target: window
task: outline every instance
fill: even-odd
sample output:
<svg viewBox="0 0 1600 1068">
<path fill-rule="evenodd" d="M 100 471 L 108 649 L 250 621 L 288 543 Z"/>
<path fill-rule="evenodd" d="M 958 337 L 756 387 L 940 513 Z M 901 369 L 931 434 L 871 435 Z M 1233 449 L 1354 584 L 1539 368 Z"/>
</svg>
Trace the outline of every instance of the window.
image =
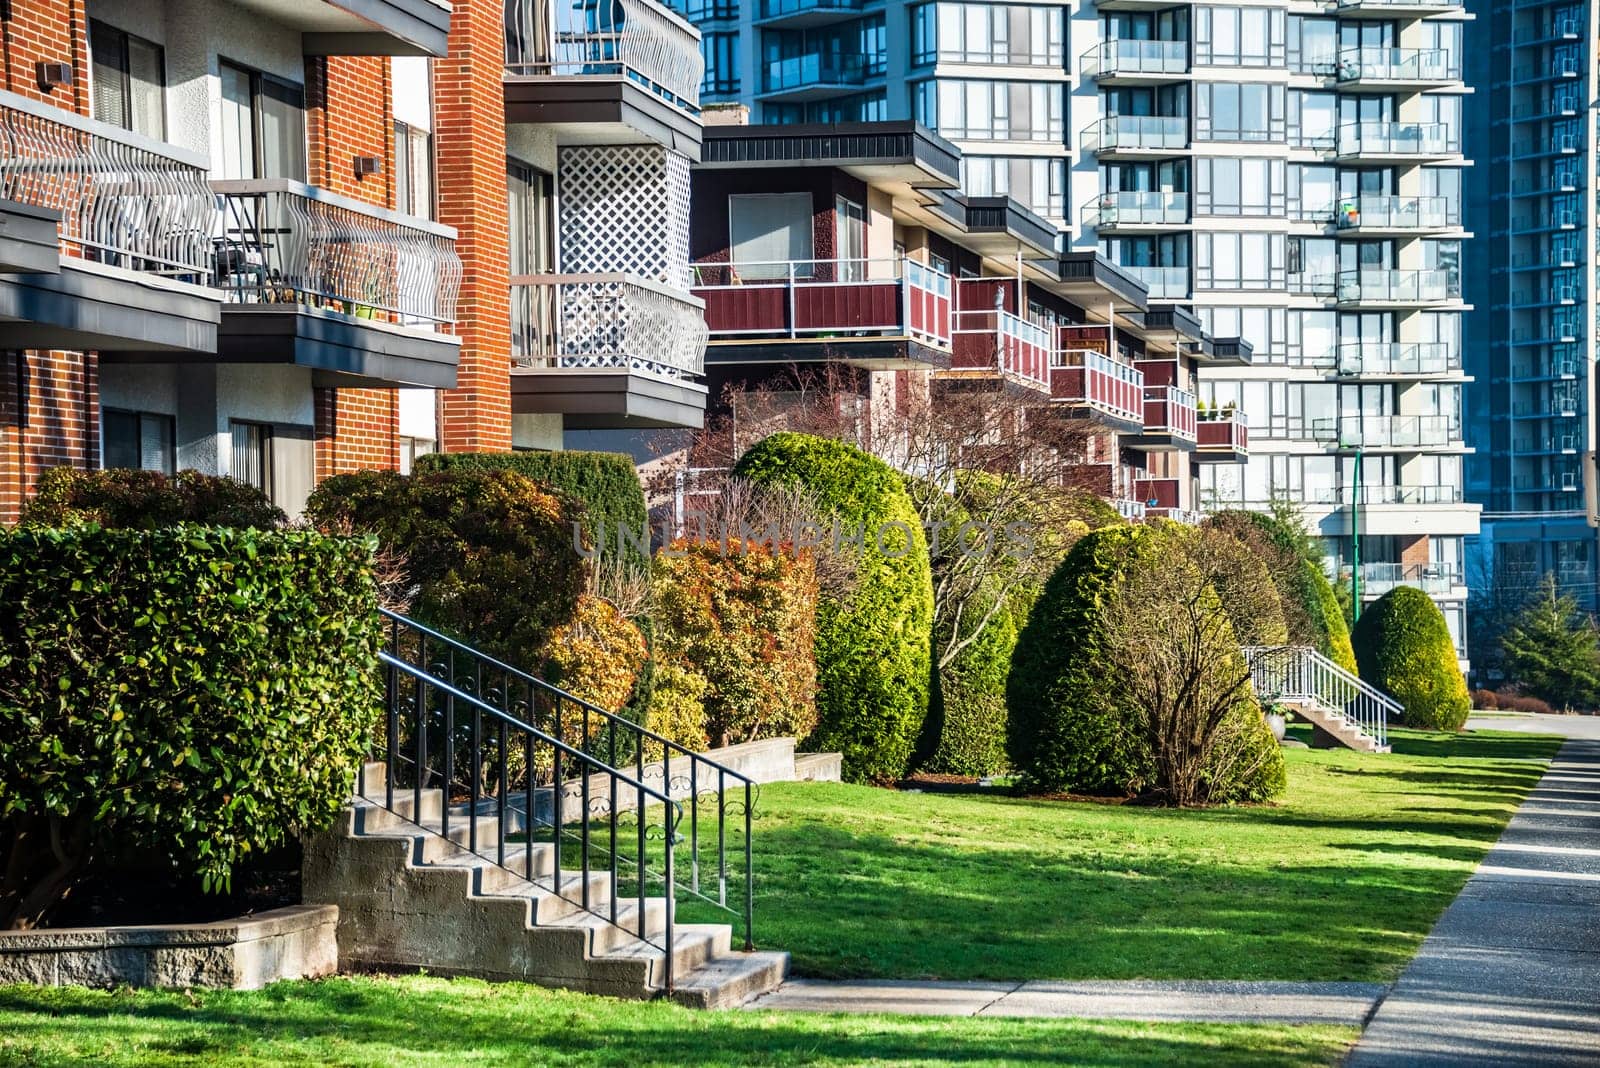
<svg viewBox="0 0 1600 1068">
<path fill-rule="evenodd" d="M 397 210 L 417 217 L 431 219 L 434 215 L 433 179 L 433 135 L 428 131 L 416 128 L 404 122 L 395 121 L 395 193 Z"/>
<path fill-rule="evenodd" d="M 90 40 L 93 118 L 156 139 L 165 140 L 164 87 L 164 51 L 160 46 L 101 22 L 90 20 Z"/>
<path fill-rule="evenodd" d="M 412 473 L 415 461 L 418 457 L 436 452 L 436 440 L 402 436 L 398 436 L 397 441 L 399 456 L 399 474 L 408 475 Z"/>
<path fill-rule="evenodd" d="M 1337 97 L 1332 93 L 1293 91 L 1288 96 L 1289 114 L 1288 118 L 1289 142 L 1293 146 L 1315 148 L 1332 148 L 1336 143 Z"/>
<path fill-rule="evenodd" d="M 1323 76 L 1330 76 L 1336 72 L 1338 47 L 1338 25 L 1335 19 L 1314 18 L 1291 15 L 1288 19 L 1288 65 L 1292 71 Z"/>
<path fill-rule="evenodd" d="M 1194 87 L 1196 105 L 1195 138 L 1201 140 L 1254 142 L 1281 141 L 1284 137 L 1284 116 L 1285 98 L 1283 86 L 1251 83 L 1198 83 Z"/>
<path fill-rule="evenodd" d="M 1330 221 L 1334 218 L 1337 201 L 1338 172 L 1333 166 L 1313 165 L 1291 165 L 1288 170 L 1289 186 L 1289 209 L 1291 217 L 1299 220 Z"/>
<path fill-rule="evenodd" d="M 812 255 L 812 199 L 809 193 L 731 195 L 728 199 L 730 239 L 733 265 L 741 279 L 787 278 L 789 261 L 800 261 L 807 273 Z"/>
<path fill-rule="evenodd" d="M 1199 157 L 1195 160 L 1196 190 L 1195 211 L 1196 215 L 1243 216 L 1282 216 L 1285 212 L 1285 164 L 1279 160 Z"/>
<path fill-rule="evenodd" d="M 1195 9 L 1195 64 L 1202 65 L 1265 67 L 1283 65 L 1285 53 L 1285 12 L 1271 8 L 1199 7 Z"/>
<path fill-rule="evenodd" d="M 1271 363 L 1282 363 L 1285 347 L 1285 310 L 1281 308 L 1253 307 L 1226 307 L 1218 306 L 1199 309 L 1199 316 L 1207 332 L 1214 338 L 1238 337 L 1250 342 L 1253 348 L 1253 359 Z"/>
<path fill-rule="evenodd" d="M 864 207 L 840 195 L 835 200 L 835 228 L 836 232 L 835 259 L 846 261 L 842 274 L 845 280 L 859 280 L 865 276 L 866 245 L 866 219 Z"/>
<path fill-rule="evenodd" d="M 222 177 L 227 179 L 282 178 L 304 181 L 306 177 L 306 148 L 303 88 L 225 61 L 220 63 L 222 137 Z"/>
<path fill-rule="evenodd" d="M 1297 310 L 1288 314 L 1289 338 L 1287 363 L 1295 366 L 1334 367 L 1338 360 L 1339 330 L 1337 314 L 1333 311 L 1315 310 Z"/>
<path fill-rule="evenodd" d="M 230 424 L 231 436 L 230 473 L 235 480 L 256 488 L 270 496 L 272 491 L 270 453 L 272 434 L 270 425 L 233 420 Z"/>
<path fill-rule="evenodd" d="M 700 47 L 704 61 L 704 72 L 700 90 L 704 94 L 737 94 L 741 87 L 739 64 L 739 32 L 707 32 L 702 35 Z"/>
<path fill-rule="evenodd" d="M 106 468 L 121 468 L 151 470 L 170 475 L 175 471 L 175 423 L 173 417 L 160 414 L 112 409 L 104 409 L 102 415 L 102 466 Z"/>
<path fill-rule="evenodd" d="M 1196 253 L 1196 287 L 1204 289 L 1255 289 L 1282 288 L 1285 283 L 1285 237 L 1280 234 L 1246 233 L 1200 233 L 1195 235 Z"/>
<path fill-rule="evenodd" d="M 1065 57 L 1063 11 L 1056 7 L 967 3 L 928 3 L 912 9 L 912 64 L 926 65 L 941 61 L 951 63 L 1016 64 L 1064 67 Z"/>
</svg>

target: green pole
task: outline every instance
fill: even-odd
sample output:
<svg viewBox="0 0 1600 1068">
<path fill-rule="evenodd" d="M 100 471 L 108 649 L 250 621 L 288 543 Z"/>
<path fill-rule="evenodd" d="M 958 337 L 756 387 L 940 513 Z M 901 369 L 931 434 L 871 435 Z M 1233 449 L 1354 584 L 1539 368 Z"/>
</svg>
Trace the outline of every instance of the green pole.
<svg viewBox="0 0 1600 1068">
<path fill-rule="evenodd" d="M 1354 480 L 1351 520 L 1352 556 L 1353 563 L 1351 581 L 1352 611 L 1352 621 L 1358 620 L 1361 612 L 1360 585 L 1360 574 L 1361 564 L 1359 522 L 1360 518 L 1360 502 L 1362 491 L 1362 470 L 1363 450 L 1359 445 L 1355 449 Z"/>
</svg>

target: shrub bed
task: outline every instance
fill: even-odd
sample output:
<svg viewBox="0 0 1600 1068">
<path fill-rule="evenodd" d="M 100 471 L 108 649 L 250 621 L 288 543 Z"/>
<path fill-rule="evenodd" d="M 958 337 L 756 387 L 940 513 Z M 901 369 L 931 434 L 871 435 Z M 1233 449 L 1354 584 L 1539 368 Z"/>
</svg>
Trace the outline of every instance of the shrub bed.
<svg viewBox="0 0 1600 1068">
<path fill-rule="evenodd" d="M 273 529 L 286 524 L 286 516 L 257 489 L 230 478 L 204 475 L 188 469 L 169 477 L 157 472 L 127 469 L 85 470 L 58 466 L 44 473 L 38 483 L 36 495 L 23 509 L 19 521 L 25 525 L 60 527 L 76 522 L 91 522 L 107 528 L 155 529 L 185 523 L 242 528 Z"/>
<path fill-rule="evenodd" d="M 785 432 L 769 436 L 741 456 L 733 473 L 757 483 L 803 488 L 847 538 L 861 535 L 860 550 L 850 549 L 858 563 L 852 590 L 842 596 L 825 596 L 819 604 L 815 648 L 818 681 L 818 728 L 807 742 L 813 748 L 841 751 L 845 775 L 855 781 L 893 779 L 904 774 L 927 712 L 930 659 L 929 645 L 933 595 L 926 541 L 916 513 L 898 475 L 883 462 L 844 442 Z"/>
<path fill-rule="evenodd" d="M 1353 639 L 1362 677 L 1404 705 L 1404 721 L 1407 726 L 1446 730 L 1460 730 L 1471 709 L 1471 701 L 1442 612 L 1426 594 L 1412 586 L 1396 586 L 1365 610 L 1357 624 Z"/>
<path fill-rule="evenodd" d="M 0 927 L 37 925 L 95 859 L 122 850 L 174 857 L 211 889 L 227 888 L 234 867 L 244 856 L 330 822 L 346 799 L 380 711 L 381 690 L 375 666 L 380 634 L 369 542 L 312 533 L 220 529 L 181 525 L 153 531 L 123 531 L 83 525 L 60 529 L 19 527 L 0 538 L 0 739 L 0 851 L 10 858 L 0 886 Z"/>
</svg>

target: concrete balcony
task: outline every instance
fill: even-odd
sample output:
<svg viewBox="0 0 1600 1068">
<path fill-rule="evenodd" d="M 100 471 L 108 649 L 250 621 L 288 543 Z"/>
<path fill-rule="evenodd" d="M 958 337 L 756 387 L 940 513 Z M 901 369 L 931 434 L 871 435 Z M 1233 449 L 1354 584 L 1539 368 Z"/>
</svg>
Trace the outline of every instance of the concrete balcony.
<svg viewBox="0 0 1600 1068">
<path fill-rule="evenodd" d="M 1080 58 L 1079 75 L 1109 85 L 1167 81 L 1186 76 L 1190 66 L 1188 41 L 1170 40 L 1110 40 L 1086 51 Z"/>
<path fill-rule="evenodd" d="M 1333 216 L 1340 234 L 1352 237 L 1377 236 L 1387 234 L 1420 234 L 1449 231 L 1460 227 L 1458 210 L 1452 212 L 1450 199 L 1445 197 L 1402 197 L 1375 195 L 1363 195 L 1340 202 Z"/>
<path fill-rule="evenodd" d="M 1083 150 L 1094 153 L 1101 158 L 1112 159 L 1124 156 L 1134 158 L 1171 154 L 1188 150 L 1190 137 L 1189 118 L 1181 116 L 1112 116 L 1095 123 L 1085 132 Z"/>
<path fill-rule="evenodd" d="M 833 24 L 859 17 L 865 5 L 863 0 L 760 0 L 756 15 L 757 23 L 766 28 L 801 28 Z"/>
<path fill-rule="evenodd" d="M 1104 230 L 1127 229 L 1161 229 L 1187 225 L 1190 221 L 1190 201 L 1188 192 L 1115 192 L 1102 194 L 1084 203 L 1081 214 L 1083 226 Z"/>
<path fill-rule="evenodd" d="M 1337 14 L 1343 18 L 1365 17 L 1401 19 L 1408 20 L 1433 15 L 1465 14 L 1464 0 L 1336 0 Z"/>
<path fill-rule="evenodd" d="M 1364 48 L 1345 48 L 1338 53 L 1336 76 L 1340 90 L 1357 92 L 1366 91 L 1388 93 L 1410 89 L 1419 91 L 1460 82 L 1462 77 L 1460 62 L 1443 49 Z"/>
<path fill-rule="evenodd" d="M 1410 123 L 1379 121 L 1345 123 L 1339 127 L 1335 152 L 1340 161 L 1356 162 L 1389 163 L 1445 161 L 1461 154 L 1459 138 L 1444 123 Z"/>
<path fill-rule="evenodd" d="M 318 385 L 356 387 L 406 386 L 449 389 L 455 386 L 460 341 L 451 334 L 462 271 L 452 228 L 284 179 L 217 181 L 210 184 L 222 204 L 220 235 L 216 240 L 214 285 L 224 294 L 218 356 L 223 362 L 288 364 L 310 368 Z"/>
<path fill-rule="evenodd" d="M 6 270 L 0 277 L 0 334 L 8 348 L 92 350 L 113 361 L 123 354 L 210 357 L 216 353 L 221 298 L 210 287 L 217 205 L 204 177 L 210 161 L 203 156 L 7 92 L 0 94 L 0 257 Z"/>
<path fill-rule="evenodd" d="M 1004 309 L 960 310 L 955 315 L 950 370 L 935 372 L 942 381 L 972 384 L 988 381 L 997 384 L 1011 383 L 1042 393 L 1050 392 L 1052 348 L 1050 330 L 1021 318 Z"/>
<path fill-rule="evenodd" d="M 1248 428 L 1244 415 L 1232 409 L 1198 411 L 1197 434 L 1197 446 L 1193 458 L 1197 462 L 1227 462 L 1242 463 L 1248 459 Z"/>
<path fill-rule="evenodd" d="M 1144 373 L 1099 351 L 1080 349 L 1058 349 L 1052 355 L 1050 373 L 1050 390 L 1052 401 L 1074 416 L 1091 420 L 1119 433 L 1139 433 L 1144 427 Z"/>
<path fill-rule="evenodd" d="M 1337 373 L 1342 377 L 1362 378 L 1379 377 L 1414 378 L 1460 378 L 1463 372 L 1461 353 L 1456 346 L 1441 342 L 1400 343 L 1396 342 L 1357 342 L 1340 344 L 1337 350 Z"/>
<path fill-rule="evenodd" d="M 598 14 L 592 8 L 549 0 L 505 0 L 506 54 L 505 102 L 507 123 L 545 126 L 554 130 L 558 144 L 629 144 L 647 140 L 699 160 L 701 136 L 699 93 L 704 69 L 699 30 L 668 8 L 651 0 L 618 0 Z"/>
<path fill-rule="evenodd" d="M 1363 268 L 1339 272 L 1336 298 L 1339 303 L 1381 306 L 1421 306 L 1450 303 L 1460 300 L 1459 280 L 1444 270 L 1398 270 L 1379 268 Z"/>
<path fill-rule="evenodd" d="M 707 335 L 703 301 L 671 288 L 632 275 L 612 274 L 514 276 L 511 291 L 513 355 L 512 400 L 514 413 L 561 414 L 570 429 L 701 427 L 708 393 L 702 382 Z"/>
</svg>

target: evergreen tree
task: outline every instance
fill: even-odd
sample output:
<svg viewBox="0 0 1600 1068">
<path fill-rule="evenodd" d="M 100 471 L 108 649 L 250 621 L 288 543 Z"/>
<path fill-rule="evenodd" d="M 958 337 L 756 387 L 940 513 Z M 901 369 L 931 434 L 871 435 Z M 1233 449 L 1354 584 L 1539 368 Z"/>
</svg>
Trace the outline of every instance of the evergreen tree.
<svg viewBox="0 0 1600 1068">
<path fill-rule="evenodd" d="M 1559 707 L 1593 708 L 1600 703 L 1600 633 L 1591 619 L 1579 611 L 1574 598 L 1560 592 L 1553 575 L 1547 574 L 1535 595 L 1503 635 L 1504 664 L 1508 677 L 1526 692 Z"/>
</svg>

